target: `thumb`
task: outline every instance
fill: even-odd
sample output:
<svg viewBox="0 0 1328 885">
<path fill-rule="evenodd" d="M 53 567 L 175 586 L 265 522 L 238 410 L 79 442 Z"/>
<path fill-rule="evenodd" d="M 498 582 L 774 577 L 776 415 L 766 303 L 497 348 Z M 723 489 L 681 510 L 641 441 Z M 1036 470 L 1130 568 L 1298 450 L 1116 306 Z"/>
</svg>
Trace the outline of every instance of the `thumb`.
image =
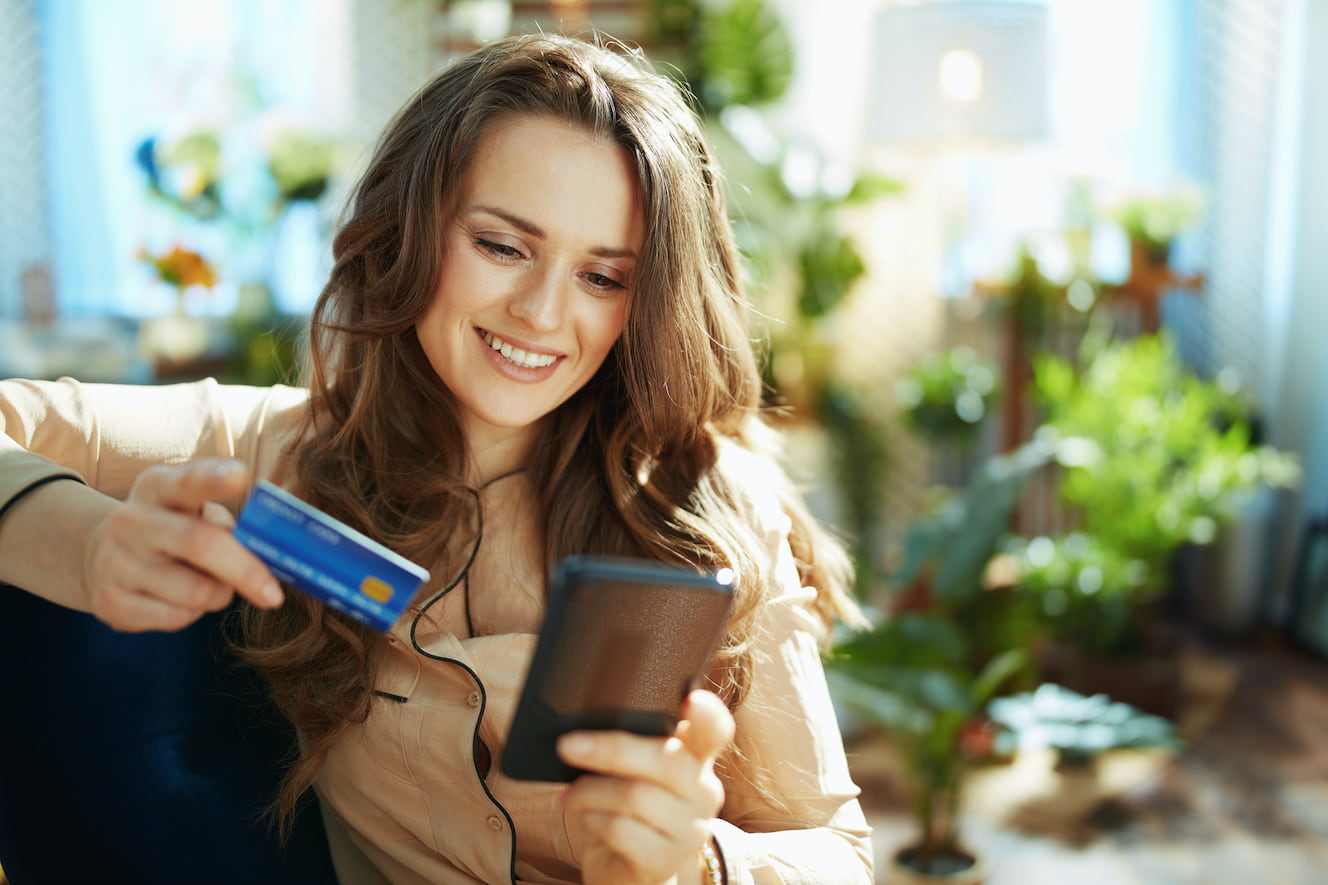
<svg viewBox="0 0 1328 885">
<path fill-rule="evenodd" d="M 714 759 L 726 748 L 733 737 L 735 728 L 731 713 L 721 699 L 709 690 L 693 690 L 685 699 L 676 736 L 685 744 L 693 755 L 703 759 Z"/>
</svg>

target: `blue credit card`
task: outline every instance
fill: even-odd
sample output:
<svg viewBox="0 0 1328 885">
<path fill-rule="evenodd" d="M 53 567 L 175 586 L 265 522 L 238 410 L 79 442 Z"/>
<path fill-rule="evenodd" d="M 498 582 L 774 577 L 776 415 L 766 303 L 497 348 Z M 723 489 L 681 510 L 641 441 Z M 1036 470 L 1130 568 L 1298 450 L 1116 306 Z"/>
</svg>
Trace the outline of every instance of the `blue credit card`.
<svg viewBox="0 0 1328 885">
<path fill-rule="evenodd" d="M 235 537 L 266 564 L 274 576 L 382 632 L 390 629 L 430 575 L 424 569 L 266 480 L 260 480 L 239 516 L 234 531 Z"/>
</svg>

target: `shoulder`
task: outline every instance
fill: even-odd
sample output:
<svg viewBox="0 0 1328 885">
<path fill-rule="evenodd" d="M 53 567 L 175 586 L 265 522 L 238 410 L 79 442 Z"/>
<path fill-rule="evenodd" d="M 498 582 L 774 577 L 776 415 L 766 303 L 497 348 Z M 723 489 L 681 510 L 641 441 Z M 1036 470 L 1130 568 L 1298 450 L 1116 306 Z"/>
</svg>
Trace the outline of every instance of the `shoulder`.
<svg viewBox="0 0 1328 885">
<path fill-rule="evenodd" d="M 262 424 L 294 422 L 304 415 L 308 405 L 310 395 L 307 389 L 282 385 L 263 387 L 220 384 L 210 379 L 199 383 L 202 387 L 197 393 L 213 402 L 220 413 L 228 417 L 241 420 L 248 424 L 255 422 Z"/>
<path fill-rule="evenodd" d="M 734 503 L 762 534 L 774 533 L 782 536 L 788 534 L 790 519 L 781 502 L 781 497 L 791 483 L 772 451 L 759 451 L 733 438 L 721 438 L 718 443 L 717 472 L 734 497 Z"/>
</svg>

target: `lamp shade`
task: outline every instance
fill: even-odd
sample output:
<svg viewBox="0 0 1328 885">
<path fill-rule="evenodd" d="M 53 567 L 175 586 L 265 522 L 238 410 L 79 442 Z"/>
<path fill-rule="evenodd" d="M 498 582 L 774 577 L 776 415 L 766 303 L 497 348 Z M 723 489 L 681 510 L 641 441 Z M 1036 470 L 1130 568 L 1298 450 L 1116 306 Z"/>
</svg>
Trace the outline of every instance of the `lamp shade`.
<svg viewBox="0 0 1328 885">
<path fill-rule="evenodd" d="M 883 141 L 917 141 L 958 140 L 1026 142 L 1048 136 L 1048 9 L 1043 3 L 1026 0 L 938 0 L 924 4 L 886 6 L 877 12 L 868 131 L 872 138 Z"/>
</svg>

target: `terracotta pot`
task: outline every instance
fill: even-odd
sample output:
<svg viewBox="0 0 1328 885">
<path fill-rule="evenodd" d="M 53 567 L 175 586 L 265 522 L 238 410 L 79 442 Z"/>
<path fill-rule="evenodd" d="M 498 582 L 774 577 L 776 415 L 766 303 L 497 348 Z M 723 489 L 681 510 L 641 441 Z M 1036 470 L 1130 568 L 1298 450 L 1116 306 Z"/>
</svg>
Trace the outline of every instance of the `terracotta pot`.
<svg viewBox="0 0 1328 885">
<path fill-rule="evenodd" d="M 987 869 L 981 858 L 967 851 L 948 852 L 939 859 L 954 862 L 946 865 L 953 871 L 928 873 L 917 871 L 908 865 L 908 860 L 918 852 L 915 846 L 907 846 L 894 855 L 886 882 L 890 885 L 981 885 L 985 880 Z"/>
</svg>

